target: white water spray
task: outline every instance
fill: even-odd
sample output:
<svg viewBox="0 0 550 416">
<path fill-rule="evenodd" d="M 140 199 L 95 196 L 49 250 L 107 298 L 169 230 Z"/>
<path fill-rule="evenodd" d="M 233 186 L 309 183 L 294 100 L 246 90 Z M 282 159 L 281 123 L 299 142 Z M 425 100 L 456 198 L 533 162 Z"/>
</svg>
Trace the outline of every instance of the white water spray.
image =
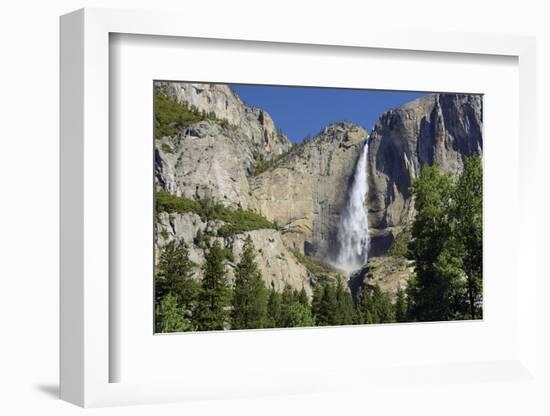
<svg viewBox="0 0 550 416">
<path fill-rule="evenodd" d="M 366 168 L 368 149 L 368 142 L 366 141 L 356 165 L 353 177 L 353 181 L 345 208 L 340 218 L 340 222 L 338 232 L 339 251 L 336 257 L 336 267 L 349 274 L 357 270 L 367 263 L 369 242 L 369 233 L 367 213 L 365 207 L 365 202 L 368 192 L 367 175 Z"/>
</svg>

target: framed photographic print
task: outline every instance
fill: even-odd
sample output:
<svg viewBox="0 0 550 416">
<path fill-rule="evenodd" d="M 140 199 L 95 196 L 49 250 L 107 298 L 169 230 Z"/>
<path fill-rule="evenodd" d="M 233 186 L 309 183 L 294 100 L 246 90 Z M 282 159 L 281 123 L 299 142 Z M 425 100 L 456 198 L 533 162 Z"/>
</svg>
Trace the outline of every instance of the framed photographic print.
<svg viewBox="0 0 550 416">
<path fill-rule="evenodd" d="M 521 215 L 527 208 L 534 155 L 528 144 L 533 140 L 534 48 L 531 38 L 469 34 L 434 34 L 377 30 L 361 35 L 352 31 L 327 39 L 321 31 L 281 33 L 269 25 L 244 37 L 221 25 L 212 30 L 169 14 L 86 9 L 61 17 L 61 254 L 61 397 L 82 406 L 125 404 L 370 388 L 398 377 L 402 384 L 459 379 L 468 382 L 532 379 L 535 369 L 536 323 L 534 252 L 532 215 Z M 510 214 L 526 224 L 507 228 Z"/>
<path fill-rule="evenodd" d="M 154 81 L 155 263 L 155 333 L 324 326 L 382 323 L 482 319 L 482 129 L 482 95 L 447 93 L 443 94 L 326 88 Z"/>
</svg>

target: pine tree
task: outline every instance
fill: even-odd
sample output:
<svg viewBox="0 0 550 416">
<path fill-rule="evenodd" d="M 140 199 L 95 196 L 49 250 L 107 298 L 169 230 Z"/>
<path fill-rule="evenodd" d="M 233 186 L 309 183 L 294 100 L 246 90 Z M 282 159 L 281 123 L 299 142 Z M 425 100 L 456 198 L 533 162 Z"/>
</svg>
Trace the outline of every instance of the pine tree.
<svg viewBox="0 0 550 416">
<path fill-rule="evenodd" d="M 317 313 L 315 317 L 318 326 L 337 325 L 337 302 L 335 290 L 334 286 L 330 283 L 326 282 L 323 286 L 322 297 L 317 308 Z"/>
<path fill-rule="evenodd" d="M 378 285 L 375 285 L 372 294 L 373 313 L 375 316 L 375 320 L 379 323 L 389 323 L 394 322 L 394 318 L 393 309 L 390 298 L 388 294 L 382 291 Z"/>
<path fill-rule="evenodd" d="M 457 285 L 458 281 L 456 272 L 444 274 L 443 271 L 450 270 L 445 264 L 456 264 L 450 258 L 453 254 L 453 242 L 452 199 L 454 191 L 454 186 L 449 175 L 441 174 L 437 166 L 424 166 L 419 176 L 413 182 L 412 190 L 415 197 L 416 216 L 412 228 L 412 239 L 410 245 L 411 253 L 415 263 L 415 287 L 410 293 L 411 310 L 415 319 L 422 321 L 437 320 L 447 320 L 455 316 L 452 306 L 452 299 L 460 289 Z M 438 260 L 442 267 L 437 267 Z"/>
<path fill-rule="evenodd" d="M 287 283 L 284 288 L 281 295 L 282 300 L 282 304 L 289 304 L 295 301 L 296 299 L 296 293 Z"/>
<path fill-rule="evenodd" d="M 190 260 L 187 246 L 183 240 L 172 240 L 162 249 L 157 267 L 157 272 L 155 278 L 155 297 L 157 306 L 169 293 L 175 295 L 177 299 L 177 303 L 185 312 L 186 316 L 190 315 L 195 305 L 198 292 L 198 285 L 197 281 L 193 279 L 193 270 L 196 265 Z"/>
<path fill-rule="evenodd" d="M 281 294 L 272 288 L 269 291 L 267 306 L 267 320 L 266 327 L 270 328 L 274 328 L 278 326 L 281 321 L 281 307 L 282 301 Z"/>
<path fill-rule="evenodd" d="M 204 271 L 204 275 L 198 300 L 196 322 L 200 331 L 217 330 L 222 330 L 226 328 L 229 318 L 230 298 L 231 292 L 226 279 L 226 274 L 224 262 L 225 258 L 225 253 L 218 240 L 216 240 L 206 257 L 206 261 L 203 267 Z"/>
<path fill-rule="evenodd" d="M 369 324 L 388 323 L 395 322 L 394 309 L 388 294 L 382 291 L 378 285 L 373 286 L 375 287 L 365 287 L 362 292 L 359 306 L 361 318 L 361 322 L 365 324 Z"/>
<path fill-rule="evenodd" d="M 156 332 L 163 333 L 188 331 L 192 329 L 190 323 L 184 316 L 185 312 L 177 303 L 177 297 L 172 293 L 170 293 L 164 297 L 155 308 L 155 324 Z"/>
<path fill-rule="evenodd" d="M 277 326 L 281 328 L 290 327 L 314 326 L 315 322 L 309 306 L 306 306 L 300 302 L 300 295 L 298 291 L 292 289 L 287 285 L 283 291 L 281 298 L 281 307 L 279 319 Z"/>
<path fill-rule="evenodd" d="M 411 281 L 407 289 L 409 309 L 409 318 L 420 321 L 477 318 L 482 316 L 482 167 L 480 157 L 469 157 L 464 159 L 464 168 L 456 184 L 452 183 L 449 176 L 440 174 L 437 167 L 424 167 L 420 175 L 413 183 L 413 191 L 417 212 L 412 229 L 412 239 L 409 246 L 412 257 L 415 261 L 415 277 Z"/>
<path fill-rule="evenodd" d="M 305 307 L 309 308 L 310 306 L 308 297 L 306 292 L 303 286 L 302 285 L 302 289 L 298 292 L 297 296 L 296 296 L 299 303 L 300 303 Z"/>
<path fill-rule="evenodd" d="M 284 305 L 281 316 L 282 321 L 280 327 L 302 327 L 313 326 L 315 325 L 315 321 L 311 313 L 311 309 L 305 306 L 299 302 L 295 301 L 288 304 Z"/>
<path fill-rule="evenodd" d="M 314 289 L 313 294 L 311 305 L 312 312 L 314 317 L 315 317 L 317 325 L 319 325 L 319 321 L 318 317 L 320 316 L 321 312 L 321 304 L 323 296 L 324 290 L 324 285 L 320 283 L 316 285 Z"/>
<path fill-rule="evenodd" d="M 266 325 L 267 313 L 267 296 L 266 289 L 259 270 L 255 260 L 255 251 L 251 237 L 248 236 L 243 247 L 241 258 L 235 269 L 235 284 L 233 300 L 233 308 L 231 318 L 231 329 L 248 329 L 261 328 Z"/>
<path fill-rule="evenodd" d="M 407 322 L 407 305 L 405 297 L 405 292 L 400 286 L 396 293 L 396 300 L 394 306 L 394 314 L 396 322 Z"/>
<path fill-rule="evenodd" d="M 365 324 L 371 324 L 375 323 L 375 317 L 373 312 L 373 308 L 372 295 L 371 290 L 366 287 L 362 289 L 359 301 L 358 307 L 358 311 L 360 318 L 360 323 Z"/>
<path fill-rule="evenodd" d="M 482 162 L 480 157 L 469 157 L 464 160 L 464 169 L 458 180 L 454 195 L 455 206 L 454 213 L 456 224 L 455 235 L 461 245 L 462 251 L 462 268 L 466 274 L 467 284 L 467 298 L 469 315 L 470 319 L 481 318 L 482 290 L 483 246 L 483 219 L 482 215 L 483 199 L 483 181 Z"/>
<path fill-rule="evenodd" d="M 336 308 L 334 324 L 339 325 L 348 325 L 356 323 L 356 315 L 352 297 L 350 292 L 345 288 L 341 280 L 338 280 L 335 291 L 336 302 L 337 308 Z"/>
<path fill-rule="evenodd" d="M 281 294 L 281 306 L 280 310 L 279 319 L 276 325 L 278 327 L 284 328 L 289 326 L 289 309 L 295 301 L 295 293 L 289 285 L 286 285 Z"/>
</svg>

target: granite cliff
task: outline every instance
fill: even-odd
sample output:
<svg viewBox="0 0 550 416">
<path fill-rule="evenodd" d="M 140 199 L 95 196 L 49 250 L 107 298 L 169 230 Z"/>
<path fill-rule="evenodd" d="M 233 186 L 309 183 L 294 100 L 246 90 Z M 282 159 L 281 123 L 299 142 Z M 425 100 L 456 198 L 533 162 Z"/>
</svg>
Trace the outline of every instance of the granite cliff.
<svg viewBox="0 0 550 416">
<path fill-rule="evenodd" d="M 328 258 L 336 240 L 337 227 L 341 211 L 346 201 L 347 190 L 359 152 L 368 136 L 364 128 L 348 123 L 340 123 L 325 127 L 319 134 L 310 141 L 294 147 L 288 155 L 271 169 L 251 180 L 253 193 L 258 203 L 260 212 L 269 219 L 276 221 L 283 226 L 283 238 L 288 245 L 306 255 L 321 258 Z"/>
<path fill-rule="evenodd" d="M 369 144 L 367 171 L 369 189 L 366 204 L 371 237 L 370 256 L 374 258 L 385 255 L 397 235 L 411 223 L 415 213 L 409 187 L 423 165 L 437 163 L 443 170 L 456 174 L 461 171 L 464 157 L 482 152 L 482 109 L 481 96 L 452 94 L 431 94 L 381 115 L 369 135 L 365 128 L 345 122 L 329 125 L 313 138 L 295 146 L 279 131 L 268 113 L 260 109 L 248 107 L 228 86 L 215 84 L 160 83 L 157 91 L 198 114 L 207 115 L 178 129 L 176 133 L 157 137 L 155 141 L 155 174 L 157 190 L 195 201 L 211 200 L 233 210 L 245 210 L 262 216 L 272 225 L 257 229 L 220 235 L 219 231 L 225 222 L 205 218 L 192 212 L 158 213 L 156 245 L 158 249 L 173 238 L 183 238 L 189 245 L 192 260 L 200 265 L 208 248 L 198 237 L 206 233 L 213 239 L 219 239 L 232 254 L 229 264 L 230 270 L 238 260 L 245 236 L 250 235 L 258 252 L 258 261 L 264 279 L 270 286 L 280 290 L 286 285 L 311 292 L 320 277 L 338 277 L 338 272 L 331 269 L 339 221 L 360 152 L 367 139 Z M 396 277 L 402 284 L 407 274 L 399 272 Z M 378 270 L 384 270 L 383 260 L 378 260 Z M 394 289 L 397 284 L 387 281 L 386 285 Z"/>
<path fill-rule="evenodd" d="M 369 138 L 368 173 L 369 193 L 367 202 L 371 235 L 371 255 L 377 256 L 385 253 L 398 233 L 414 219 L 414 202 L 409 191 L 412 181 L 419 173 L 422 166 L 426 164 L 438 164 L 443 171 L 456 175 L 462 171 L 464 157 L 482 154 L 482 98 L 478 95 L 444 94 L 431 94 L 409 103 L 397 109 L 384 113 L 376 123 Z"/>
</svg>

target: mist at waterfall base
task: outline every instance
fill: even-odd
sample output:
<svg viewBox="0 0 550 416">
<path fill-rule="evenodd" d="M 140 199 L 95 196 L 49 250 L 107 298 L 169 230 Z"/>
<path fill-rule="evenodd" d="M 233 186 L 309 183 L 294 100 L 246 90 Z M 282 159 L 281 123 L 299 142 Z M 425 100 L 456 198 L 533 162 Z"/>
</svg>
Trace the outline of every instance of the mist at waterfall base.
<svg viewBox="0 0 550 416">
<path fill-rule="evenodd" d="M 356 164 L 353 176 L 353 181 L 349 190 L 348 197 L 344 210 L 340 218 L 340 222 L 338 230 L 338 251 L 335 257 L 334 266 L 348 275 L 361 268 L 368 261 L 369 233 L 367 212 L 365 206 L 365 201 L 368 193 L 367 172 L 366 168 L 368 149 L 368 139 L 363 146 L 360 156 Z"/>
</svg>

